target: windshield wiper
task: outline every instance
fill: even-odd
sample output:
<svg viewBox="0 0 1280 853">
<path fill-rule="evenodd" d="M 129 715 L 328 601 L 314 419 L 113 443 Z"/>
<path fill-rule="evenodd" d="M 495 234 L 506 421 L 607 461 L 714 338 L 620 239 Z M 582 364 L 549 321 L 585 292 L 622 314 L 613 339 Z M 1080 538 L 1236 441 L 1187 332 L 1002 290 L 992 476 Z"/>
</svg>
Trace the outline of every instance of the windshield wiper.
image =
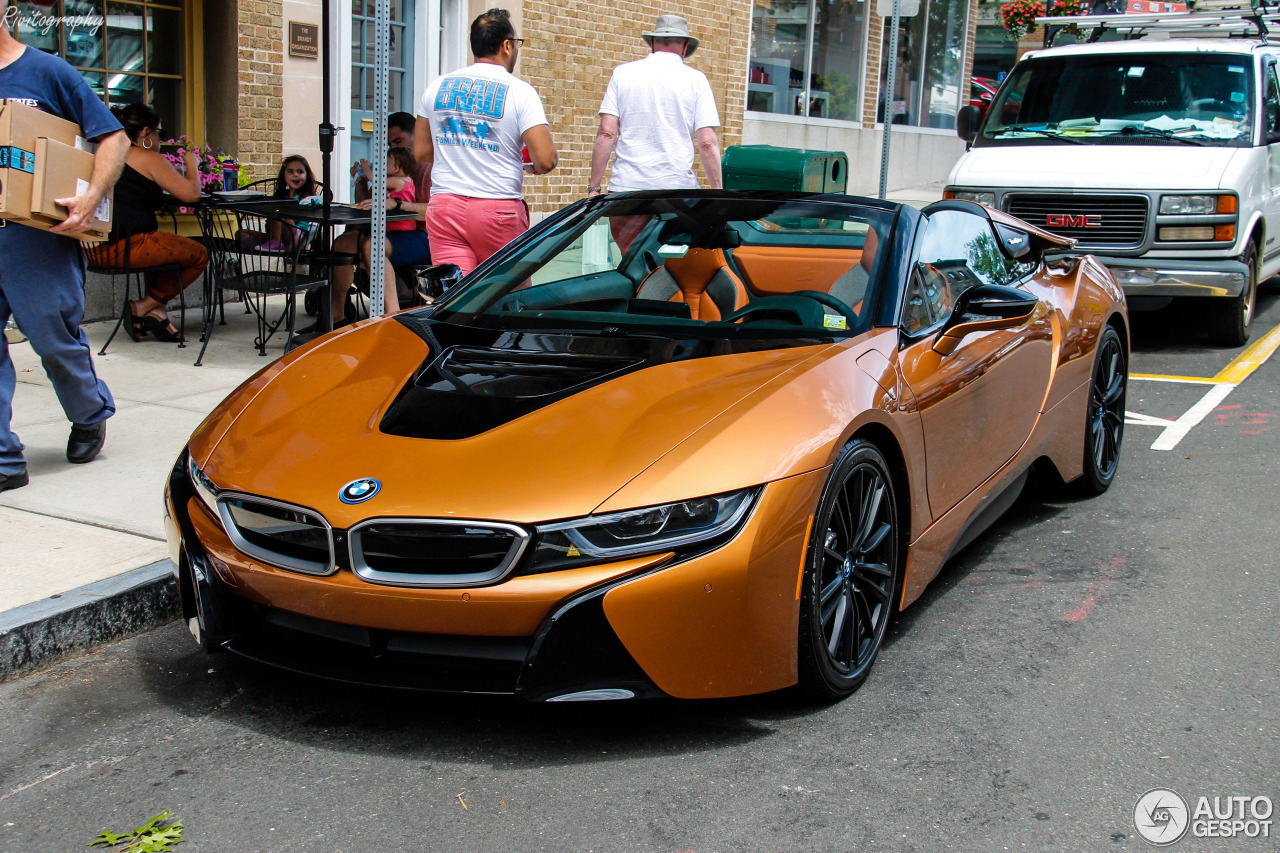
<svg viewBox="0 0 1280 853">
<path fill-rule="evenodd" d="M 1170 129 L 1142 128 L 1132 125 L 1127 125 L 1117 130 L 1108 130 L 1099 132 L 1113 134 L 1117 133 L 1126 136 L 1136 136 L 1166 139 L 1189 145 L 1204 146 L 1206 141 L 1174 135 L 1175 131 Z"/>
<path fill-rule="evenodd" d="M 997 133 L 1001 134 L 1012 133 L 1024 133 L 1039 134 L 1047 137 L 1064 141 L 1074 144 L 1086 144 L 1081 140 L 1076 138 L 1064 136 L 1058 131 L 1039 128 L 1030 128 L 1018 125 L 1002 127 Z"/>
</svg>

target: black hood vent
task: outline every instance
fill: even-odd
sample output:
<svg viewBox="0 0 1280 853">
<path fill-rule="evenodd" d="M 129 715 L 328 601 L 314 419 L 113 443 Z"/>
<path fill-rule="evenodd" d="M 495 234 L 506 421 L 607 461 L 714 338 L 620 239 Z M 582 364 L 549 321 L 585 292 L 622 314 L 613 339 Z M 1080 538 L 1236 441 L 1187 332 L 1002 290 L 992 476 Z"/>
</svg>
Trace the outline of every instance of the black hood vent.
<svg viewBox="0 0 1280 853">
<path fill-rule="evenodd" d="M 669 337 L 601 332 L 495 330 L 444 323 L 405 313 L 395 318 L 425 341 L 432 352 L 390 407 L 379 428 L 385 433 L 404 437 L 449 440 L 475 436 L 579 392 L 637 370 L 689 359 L 821 343 L 817 340 L 769 340 L 677 339 Z"/>
<path fill-rule="evenodd" d="M 456 346 L 449 349 L 415 380 L 415 385 L 431 391 L 468 393 L 503 398 L 526 399 L 572 391 L 580 386 L 587 387 L 639 365 L 644 360 L 638 357 L 548 350 L 519 350 Z"/>
</svg>

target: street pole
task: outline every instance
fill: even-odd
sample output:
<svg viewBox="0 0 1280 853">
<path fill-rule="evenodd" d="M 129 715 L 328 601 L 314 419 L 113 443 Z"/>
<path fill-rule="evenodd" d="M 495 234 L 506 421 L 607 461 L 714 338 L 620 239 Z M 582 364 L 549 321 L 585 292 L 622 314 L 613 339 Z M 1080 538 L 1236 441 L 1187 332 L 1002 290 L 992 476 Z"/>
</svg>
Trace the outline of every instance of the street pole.
<svg viewBox="0 0 1280 853">
<path fill-rule="evenodd" d="M 389 98 L 390 0 L 376 0 L 374 49 L 375 69 L 374 92 L 374 127 L 371 162 L 374 177 L 370 186 L 371 199 L 370 260 L 370 316 L 382 316 L 385 312 L 385 288 L 395 286 L 394 281 L 386 282 L 385 267 L 387 169 Z"/>
<path fill-rule="evenodd" d="M 885 199 L 887 192 L 888 171 L 891 127 L 893 122 L 894 87 L 895 89 L 901 0 L 893 0 L 888 66 L 886 85 L 881 165 L 879 189 L 879 199 Z"/>
<path fill-rule="evenodd" d="M 331 0 L 322 0 L 322 90 L 323 94 L 322 109 L 322 121 L 318 128 L 322 173 L 322 210 L 324 221 L 319 234 L 320 244 L 328 252 L 332 250 L 332 231 L 329 221 L 333 191 L 331 163 L 336 128 L 332 125 L 330 108 L 332 99 L 330 70 L 331 54 L 330 26 Z M 323 289 L 319 304 L 318 328 L 322 333 L 333 329 L 331 299 Z"/>
</svg>

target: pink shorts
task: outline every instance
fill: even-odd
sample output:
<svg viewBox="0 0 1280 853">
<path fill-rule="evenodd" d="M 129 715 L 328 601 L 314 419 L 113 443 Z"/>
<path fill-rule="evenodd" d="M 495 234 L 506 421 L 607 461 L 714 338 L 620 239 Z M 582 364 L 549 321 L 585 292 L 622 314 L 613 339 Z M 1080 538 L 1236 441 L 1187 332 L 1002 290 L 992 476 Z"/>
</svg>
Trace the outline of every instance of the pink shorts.
<svg viewBox="0 0 1280 853">
<path fill-rule="evenodd" d="M 452 263 L 458 265 L 464 276 L 516 237 L 528 230 L 529 224 L 527 208 L 522 199 L 494 199 L 476 198 L 440 193 L 431 196 L 426 215 L 426 223 L 431 249 L 432 263 Z"/>
</svg>

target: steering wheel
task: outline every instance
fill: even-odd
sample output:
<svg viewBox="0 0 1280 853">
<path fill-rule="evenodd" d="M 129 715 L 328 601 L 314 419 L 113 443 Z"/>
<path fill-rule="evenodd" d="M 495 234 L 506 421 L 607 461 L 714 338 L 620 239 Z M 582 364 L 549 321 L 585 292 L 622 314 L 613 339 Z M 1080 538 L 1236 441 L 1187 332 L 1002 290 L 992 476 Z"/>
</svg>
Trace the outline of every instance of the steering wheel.
<svg viewBox="0 0 1280 853">
<path fill-rule="evenodd" d="M 1233 113 L 1233 107 L 1225 101 L 1209 97 L 1194 100 L 1190 105 L 1191 110 L 1199 112 L 1208 112 Z"/>
<path fill-rule="evenodd" d="M 794 291 L 791 295 L 806 297 L 818 302 L 823 305 L 832 309 L 846 318 L 851 325 L 857 322 L 859 316 L 853 309 L 841 300 L 825 292 L 809 290 Z"/>
<path fill-rule="evenodd" d="M 722 318 L 722 322 L 735 322 L 755 313 L 771 312 L 795 317 L 796 325 L 805 325 L 805 319 L 798 307 L 786 303 L 797 297 L 809 299 L 835 311 L 845 318 L 851 326 L 857 321 L 857 314 L 842 301 L 826 293 L 818 291 L 800 290 L 789 294 L 761 299 L 735 311 Z"/>
</svg>

